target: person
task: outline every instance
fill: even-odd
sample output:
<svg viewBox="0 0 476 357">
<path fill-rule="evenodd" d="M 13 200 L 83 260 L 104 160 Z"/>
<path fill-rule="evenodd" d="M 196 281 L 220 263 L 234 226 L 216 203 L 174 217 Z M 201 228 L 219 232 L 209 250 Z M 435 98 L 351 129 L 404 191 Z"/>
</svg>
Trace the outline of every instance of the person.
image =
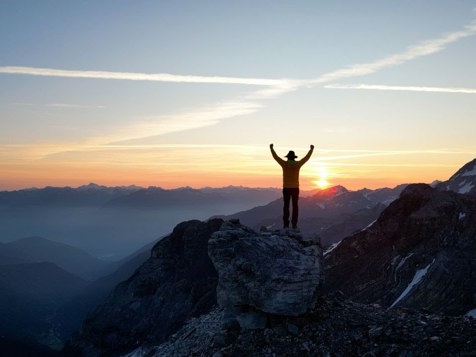
<svg viewBox="0 0 476 357">
<path fill-rule="evenodd" d="M 303 159 L 296 161 L 297 156 L 296 156 L 294 151 L 290 150 L 286 156 L 287 160 L 280 158 L 276 153 L 274 149 L 274 145 L 270 143 L 270 149 L 273 157 L 282 168 L 283 174 L 283 199 L 284 203 L 283 208 L 283 229 L 289 228 L 289 221 L 290 209 L 289 211 L 290 201 L 292 201 L 292 214 L 291 223 L 293 229 L 297 229 L 299 211 L 298 207 L 299 193 L 299 173 L 300 169 L 310 158 L 314 149 L 314 145 L 310 145 L 310 149 Z"/>
</svg>

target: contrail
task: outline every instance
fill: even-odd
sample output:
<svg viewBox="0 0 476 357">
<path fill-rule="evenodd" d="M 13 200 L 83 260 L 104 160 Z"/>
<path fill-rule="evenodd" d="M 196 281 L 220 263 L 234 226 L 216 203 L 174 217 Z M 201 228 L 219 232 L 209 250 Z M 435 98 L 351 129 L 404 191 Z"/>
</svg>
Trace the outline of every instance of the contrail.
<svg viewBox="0 0 476 357">
<path fill-rule="evenodd" d="M 122 72 L 100 71 L 66 70 L 47 68 L 8 66 L 0 66 L 0 73 L 55 77 L 81 78 L 100 79 L 132 80 L 139 81 L 176 82 L 177 83 L 195 83 L 232 84 L 252 85 L 263 86 L 278 86 L 284 84 L 285 80 L 275 79 L 249 78 L 210 76 L 182 75 L 177 75 L 165 73 L 144 73 Z"/>
<path fill-rule="evenodd" d="M 469 88 L 447 87 L 438 87 L 416 86 L 400 86 L 378 85 L 356 84 L 331 84 L 324 86 L 324 88 L 337 89 L 359 89 L 370 90 L 393 91 L 402 91 L 425 92 L 450 93 L 457 93 L 476 94 L 476 88 Z"/>
<path fill-rule="evenodd" d="M 335 80 L 366 75 L 374 73 L 388 67 L 396 66 L 412 60 L 439 52 L 445 49 L 447 45 L 456 42 L 461 39 L 472 36 L 476 34 L 476 21 L 474 21 L 464 27 L 464 30 L 452 32 L 441 37 L 423 42 L 414 46 L 409 47 L 403 52 L 390 55 L 372 62 L 354 65 L 341 69 L 327 73 L 313 80 L 308 81 L 308 86 L 317 85 L 330 82 Z"/>
</svg>

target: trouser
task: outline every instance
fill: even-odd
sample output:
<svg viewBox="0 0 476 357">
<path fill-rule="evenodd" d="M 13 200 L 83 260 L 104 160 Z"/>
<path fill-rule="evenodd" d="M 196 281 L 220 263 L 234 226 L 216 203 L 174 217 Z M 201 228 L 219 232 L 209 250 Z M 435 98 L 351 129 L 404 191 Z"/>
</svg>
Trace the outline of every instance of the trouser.
<svg viewBox="0 0 476 357">
<path fill-rule="evenodd" d="M 292 199 L 292 215 L 291 222 L 293 228 L 297 228 L 298 217 L 299 211 L 298 206 L 299 192 L 299 188 L 283 188 L 283 198 L 284 202 L 283 211 L 283 227 L 288 229 L 289 225 L 289 219 L 290 212 L 289 210 L 290 202 Z"/>
</svg>

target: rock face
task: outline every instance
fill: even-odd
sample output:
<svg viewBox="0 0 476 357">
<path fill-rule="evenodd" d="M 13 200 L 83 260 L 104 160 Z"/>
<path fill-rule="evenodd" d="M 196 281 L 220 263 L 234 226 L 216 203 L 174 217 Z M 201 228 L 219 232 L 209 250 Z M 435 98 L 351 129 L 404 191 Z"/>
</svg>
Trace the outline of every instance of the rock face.
<svg viewBox="0 0 476 357">
<path fill-rule="evenodd" d="M 231 326 L 236 319 L 241 328 L 248 329 L 265 328 L 269 316 L 277 315 L 282 316 L 298 316 L 310 311 L 315 307 L 323 274 L 322 263 L 322 251 L 317 240 L 306 240 L 300 235 L 287 232 L 272 232 L 258 233 L 240 224 L 236 221 L 230 221 L 223 224 L 220 230 L 214 233 L 208 243 L 208 249 L 209 255 L 218 273 L 219 279 L 217 290 L 217 299 L 219 306 L 224 309 L 224 326 Z"/>
<path fill-rule="evenodd" d="M 176 226 L 171 235 L 158 242 L 151 251 L 151 256 L 129 279 L 118 285 L 107 301 L 85 320 L 81 330 L 66 347 L 64 354 L 74 356 L 115 356 L 128 351 L 142 344 L 161 342 L 178 329 L 190 318 L 208 312 L 216 303 L 216 295 L 217 274 L 207 254 L 207 242 L 213 232 L 217 231 L 223 222 L 218 218 L 207 222 L 193 221 L 184 222 Z"/>
<path fill-rule="evenodd" d="M 466 164 L 459 170 L 447 181 L 439 184 L 437 188 L 444 190 L 449 190 L 460 193 L 465 194 L 469 194 L 476 197 L 476 158 Z"/>
<path fill-rule="evenodd" d="M 476 199 L 468 195 L 464 195 L 449 191 L 441 191 L 424 184 L 415 184 L 407 187 L 402 193 L 399 199 L 393 202 L 369 228 L 345 239 L 331 252 L 325 257 L 326 291 L 342 291 L 347 297 L 362 303 L 376 303 L 390 307 L 407 307 L 441 313 L 456 315 L 464 315 L 476 307 Z"/>
</svg>

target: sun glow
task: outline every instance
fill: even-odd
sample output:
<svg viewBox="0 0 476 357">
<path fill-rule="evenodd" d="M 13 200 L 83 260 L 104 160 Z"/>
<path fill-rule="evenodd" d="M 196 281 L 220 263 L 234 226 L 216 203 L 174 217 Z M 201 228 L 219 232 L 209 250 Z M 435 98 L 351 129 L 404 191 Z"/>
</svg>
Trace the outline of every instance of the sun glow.
<svg viewBox="0 0 476 357">
<path fill-rule="evenodd" d="M 328 188 L 330 184 L 327 180 L 328 176 L 329 176 L 329 172 L 327 168 L 323 166 L 321 166 L 316 169 L 319 178 L 320 179 L 313 182 L 321 189 L 325 189 Z"/>
</svg>

